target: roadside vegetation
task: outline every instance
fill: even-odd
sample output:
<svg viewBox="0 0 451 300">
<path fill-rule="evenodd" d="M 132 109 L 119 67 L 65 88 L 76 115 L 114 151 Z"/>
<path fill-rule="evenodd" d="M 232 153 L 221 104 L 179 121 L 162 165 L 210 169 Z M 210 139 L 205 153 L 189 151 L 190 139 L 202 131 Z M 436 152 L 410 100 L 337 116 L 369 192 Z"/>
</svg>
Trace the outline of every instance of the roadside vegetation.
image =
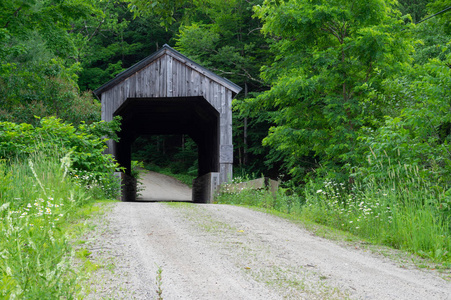
<svg viewBox="0 0 451 300">
<path fill-rule="evenodd" d="M 75 268 L 74 259 L 75 253 L 70 241 L 77 236 L 72 227 L 86 211 L 93 212 L 89 207 L 98 199 L 115 198 L 119 190 L 119 183 L 111 174 L 118 167 L 113 159 L 101 154 L 106 144 L 101 136 L 114 128 L 114 123 L 94 123 L 90 125 L 81 125 L 77 128 L 54 118 L 44 118 L 37 127 L 25 124 L 0 123 L 2 141 L 0 150 L 0 299 L 75 299 L 81 291 L 80 280 L 83 276 L 83 268 Z"/>
</svg>

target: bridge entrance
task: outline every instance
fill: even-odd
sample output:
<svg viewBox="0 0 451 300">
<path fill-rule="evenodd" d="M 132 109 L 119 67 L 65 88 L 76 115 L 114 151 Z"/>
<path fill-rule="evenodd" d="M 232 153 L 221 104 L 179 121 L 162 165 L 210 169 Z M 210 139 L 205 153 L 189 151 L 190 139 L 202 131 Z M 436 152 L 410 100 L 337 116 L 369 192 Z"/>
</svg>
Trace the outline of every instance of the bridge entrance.
<svg viewBox="0 0 451 300">
<path fill-rule="evenodd" d="M 123 200 L 128 201 L 135 200 L 133 194 L 128 191 L 131 187 L 128 179 L 130 175 L 131 163 L 131 145 L 136 138 L 141 135 L 187 134 L 194 140 L 198 147 L 198 176 L 193 185 L 193 202 L 210 202 L 216 186 L 230 179 L 232 175 L 233 154 L 231 101 L 241 88 L 195 63 L 165 44 L 162 49 L 120 74 L 93 92 L 101 99 L 102 107 L 102 119 L 108 121 L 115 116 L 122 116 L 122 123 L 119 142 L 108 141 L 108 153 L 113 154 L 121 165 L 125 166 Z"/>
</svg>

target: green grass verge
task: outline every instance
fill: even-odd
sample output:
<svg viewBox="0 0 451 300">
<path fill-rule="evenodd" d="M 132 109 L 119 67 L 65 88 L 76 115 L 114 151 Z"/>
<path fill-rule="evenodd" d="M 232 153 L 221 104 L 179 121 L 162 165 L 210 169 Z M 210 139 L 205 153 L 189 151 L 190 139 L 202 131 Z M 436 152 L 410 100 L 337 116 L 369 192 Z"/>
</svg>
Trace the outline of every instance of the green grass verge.
<svg viewBox="0 0 451 300">
<path fill-rule="evenodd" d="M 75 254 L 72 243 L 85 229 L 80 221 L 92 215 L 98 209 L 93 206 L 92 191 L 88 190 L 75 178 L 69 178 L 66 164 L 56 155 L 35 155 L 28 160 L 2 161 L 0 165 L 0 299 L 76 299 L 81 290 L 80 281 L 84 272 L 74 265 Z"/>
</svg>

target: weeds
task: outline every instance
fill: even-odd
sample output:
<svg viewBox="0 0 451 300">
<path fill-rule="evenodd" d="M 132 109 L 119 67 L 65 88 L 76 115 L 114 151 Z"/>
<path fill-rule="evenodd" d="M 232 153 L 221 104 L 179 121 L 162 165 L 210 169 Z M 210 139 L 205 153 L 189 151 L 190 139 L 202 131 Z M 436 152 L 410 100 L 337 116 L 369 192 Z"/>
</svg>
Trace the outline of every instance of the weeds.
<svg viewBox="0 0 451 300">
<path fill-rule="evenodd" d="M 244 189 L 238 192 L 233 192 L 221 193 L 215 198 L 217 203 L 224 203 L 238 205 L 254 206 L 268 209 L 272 209 L 289 214 L 300 214 L 304 202 L 303 198 L 295 194 L 288 193 L 286 189 L 280 187 L 275 196 L 270 192 L 266 190 L 260 190 Z"/>
<path fill-rule="evenodd" d="M 162 285 L 162 268 L 159 266 L 158 266 L 156 278 L 156 286 L 157 300 L 163 300 L 163 295 L 162 297 L 163 292 Z"/>
<path fill-rule="evenodd" d="M 79 291 L 77 274 L 73 269 L 71 261 L 74 254 L 66 236 L 66 232 L 68 228 L 66 224 L 81 206 L 89 201 L 91 195 L 83 186 L 76 184 L 76 178 L 69 178 L 67 171 L 67 161 L 63 158 L 62 163 L 57 155 L 34 155 L 27 161 L 16 160 L 0 162 L 0 299 L 74 299 Z"/>
<path fill-rule="evenodd" d="M 303 212 L 303 216 L 323 224 L 339 228 L 378 243 L 389 245 L 396 248 L 405 249 L 434 260 L 445 261 L 451 258 L 449 251 L 451 245 L 449 225 L 447 221 L 447 216 L 440 211 L 440 204 L 443 200 L 442 195 L 434 193 L 432 184 L 418 177 L 413 179 L 398 177 L 381 181 L 374 178 L 370 179 L 363 185 L 356 185 L 350 189 L 341 188 L 339 184 L 331 181 L 325 182 L 322 189 L 317 189 L 315 185 L 311 184 L 306 188 L 307 198 L 307 203 Z"/>
</svg>

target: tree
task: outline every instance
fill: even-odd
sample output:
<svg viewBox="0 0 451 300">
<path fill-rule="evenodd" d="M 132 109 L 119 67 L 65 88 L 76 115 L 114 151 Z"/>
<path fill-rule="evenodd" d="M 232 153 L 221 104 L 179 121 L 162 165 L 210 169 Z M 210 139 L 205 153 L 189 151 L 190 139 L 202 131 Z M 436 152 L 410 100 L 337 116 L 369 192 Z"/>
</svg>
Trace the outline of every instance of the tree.
<svg viewBox="0 0 451 300">
<path fill-rule="evenodd" d="M 262 0 L 247 1 L 243 0 L 223 1 L 213 0 L 193 1 L 196 8 L 190 12 L 191 16 L 189 20 L 183 20 L 177 40 L 176 48 L 189 57 L 218 74 L 229 79 L 244 89 L 234 102 L 235 113 L 234 118 L 234 144 L 236 163 L 241 167 L 246 168 L 248 172 L 267 173 L 268 167 L 263 164 L 265 155 L 268 150 L 261 147 L 261 140 L 264 136 L 264 130 L 268 128 L 267 120 L 251 116 L 250 112 L 244 108 L 240 109 L 244 99 L 255 93 L 268 89 L 268 87 L 262 80 L 259 73 L 262 65 L 270 60 L 271 56 L 267 40 L 260 31 L 261 25 L 260 21 L 253 17 L 252 9 L 255 5 L 262 4 Z"/>
<path fill-rule="evenodd" d="M 448 10 L 451 6 L 451 1 L 449 0 L 435 0 L 428 4 L 428 9 L 430 14 L 435 14 L 447 9 L 448 9 L 447 11 L 439 15 L 438 16 L 438 17 L 444 25 L 446 30 L 446 33 L 449 34 L 451 33 L 451 20 L 450 18 L 451 14 L 451 10 Z"/>
<path fill-rule="evenodd" d="M 432 2 L 429 0 L 399 0 L 399 9 L 403 15 L 407 15 L 408 13 L 412 18 L 412 22 L 416 23 L 423 19 L 427 14 L 427 10 L 426 8 L 429 2 Z"/>
<path fill-rule="evenodd" d="M 97 7 L 102 13 L 97 15 L 93 18 L 83 19 L 79 20 L 73 24 L 72 33 L 77 34 L 78 40 L 77 45 L 79 49 L 79 60 L 82 66 L 78 82 L 80 86 L 81 90 L 93 90 L 109 80 L 119 73 L 157 50 L 162 45 L 169 42 L 173 35 L 172 32 L 167 32 L 164 27 L 160 26 L 158 19 L 154 16 L 134 18 L 127 6 L 123 1 L 117 0 L 113 1 L 97 2 Z"/>
<path fill-rule="evenodd" d="M 7 0 L 0 3 L 0 110 L 0 120 L 35 123 L 35 116 L 44 116 L 55 115 L 71 122 L 78 123 L 82 120 L 93 121 L 99 117 L 99 105 L 90 95 L 80 94 L 76 82 L 79 65 L 75 60 L 77 53 L 73 35 L 70 31 L 72 22 L 81 18 L 86 18 L 97 12 L 88 0 L 71 0 L 54 2 L 45 0 Z"/>
<path fill-rule="evenodd" d="M 395 7 L 396 1 L 372 0 L 367 1 L 323 0 L 298 0 L 276 1 L 266 0 L 262 6 L 255 7 L 255 14 L 263 23 L 262 31 L 273 39 L 272 50 L 275 55 L 274 62 L 263 69 L 262 77 L 271 85 L 271 89 L 249 103 L 261 109 L 272 111 L 274 125 L 264 140 L 264 144 L 276 150 L 283 160 L 290 173 L 301 180 L 307 170 L 303 160 L 316 161 L 316 165 L 338 170 L 355 164 L 358 132 L 363 125 L 374 129 L 380 124 L 385 108 L 389 103 L 381 93 L 383 80 L 394 76 L 410 64 L 410 54 L 413 48 L 409 30 L 403 30 L 408 26 Z"/>
</svg>

